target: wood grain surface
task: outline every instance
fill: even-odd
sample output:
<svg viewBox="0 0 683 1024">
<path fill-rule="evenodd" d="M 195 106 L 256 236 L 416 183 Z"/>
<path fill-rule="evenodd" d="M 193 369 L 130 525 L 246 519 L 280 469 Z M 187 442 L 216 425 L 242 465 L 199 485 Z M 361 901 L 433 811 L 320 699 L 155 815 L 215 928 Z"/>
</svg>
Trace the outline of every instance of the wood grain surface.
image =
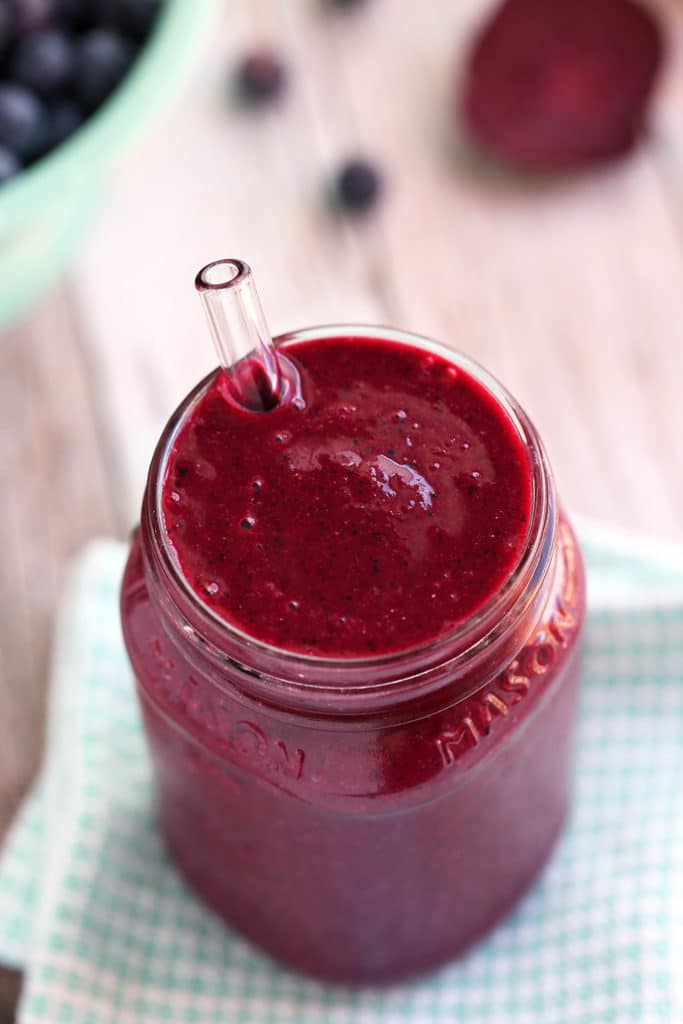
<svg viewBox="0 0 683 1024">
<path fill-rule="evenodd" d="M 669 27 L 669 60 L 646 141 L 637 153 L 619 164 L 560 181 L 528 182 L 477 165 L 453 128 L 449 104 L 455 69 L 489 0 L 374 0 L 355 12 L 336 13 L 322 0 L 232 0 L 224 10 L 185 94 L 126 155 L 111 177 L 98 227 L 70 277 L 22 322 L 0 337 L 0 526 L 3 543 L 0 607 L 0 838 L 35 770 L 40 751 L 51 628 L 68 558 L 89 538 L 104 533 L 124 536 L 135 520 L 152 446 L 174 405 L 214 360 L 192 284 L 197 267 L 216 257 L 237 254 L 253 264 L 273 331 L 326 322 L 385 322 L 432 335 L 473 355 L 497 374 L 529 409 L 546 440 L 564 501 L 571 510 L 652 533 L 683 537 L 683 286 L 683 6 L 675 0 L 653 0 Z M 272 109 L 247 113 L 230 99 L 229 72 L 244 51 L 267 44 L 281 52 L 292 70 L 289 93 Z M 340 160 L 364 153 L 382 169 L 387 184 L 383 203 L 373 216 L 357 221 L 332 213 L 326 194 Z M 17 982 L 0 982 L 0 1005 L 9 1019 Z"/>
</svg>

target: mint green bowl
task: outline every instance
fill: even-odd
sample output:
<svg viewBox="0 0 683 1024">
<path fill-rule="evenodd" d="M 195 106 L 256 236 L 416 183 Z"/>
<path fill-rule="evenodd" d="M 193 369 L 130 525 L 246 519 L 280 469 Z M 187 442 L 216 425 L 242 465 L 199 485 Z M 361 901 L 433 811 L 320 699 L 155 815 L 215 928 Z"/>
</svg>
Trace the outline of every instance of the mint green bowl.
<svg viewBox="0 0 683 1024">
<path fill-rule="evenodd" d="M 73 136 L 0 189 L 0 329 L 23 313 L 67 268 L 105 193 L 107 174 L 115 158 L 139 127 L 164 104 L 182 81 L 200 47 L 216 5 L 216 0 L 165 0 L 158 23 L 123 82 L 100 109 Z"/>
</svg>

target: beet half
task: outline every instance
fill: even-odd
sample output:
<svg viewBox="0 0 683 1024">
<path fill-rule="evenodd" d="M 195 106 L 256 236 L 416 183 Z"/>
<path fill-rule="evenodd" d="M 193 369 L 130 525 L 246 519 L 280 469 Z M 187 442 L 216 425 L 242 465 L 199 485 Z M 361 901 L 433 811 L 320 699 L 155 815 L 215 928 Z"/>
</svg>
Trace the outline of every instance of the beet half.
<svg viewBox="0 0 683 1024">
<path fill-rule="evenodd" d="M 485 152 L 522 168 L 539 171 L 568 169 L 616 157 L 630 150 L 641 134 L 647 107 L 664 54 L 662 31 L 651 12 L 634 0 L 504 0 L 475 38 L 458 101 L 467 131 L 474 142 Z"/>
</svg>

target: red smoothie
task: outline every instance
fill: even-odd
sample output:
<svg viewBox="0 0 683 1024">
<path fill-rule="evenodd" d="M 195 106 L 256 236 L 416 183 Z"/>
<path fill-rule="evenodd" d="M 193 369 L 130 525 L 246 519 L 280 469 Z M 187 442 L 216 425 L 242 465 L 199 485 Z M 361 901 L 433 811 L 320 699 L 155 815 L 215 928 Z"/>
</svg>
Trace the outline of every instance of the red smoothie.
<svg viewBox="0 0 683 1024">
<path fill-rule="evenodd" d="M 220 373 L 193 409 L 173 445 L 163 490 L 164 525 L 183 573 L 201 599 L 235 627 L 271 645 L 309 654 L 356 657 L 395 652 L 433 639 L 474 614 L 510 574 L 520 556 L 529 526 L 531 497 L 530 459 L 514 426 L 494 398 L 466 372 L 433 353 L 388 341 L 342 337 L 287 346 L 286 352 L 299 374 L 301 396 L 264 415 L 245 411 L 230 398 Z"/>
<path fill-rule="evenodd" d="M 516 902 L 546 862 L 567 809 L 571 728 L 576 700 L 584 590 L 581 560 L 572 532 L 557 508 L 552 476 L 537 433 L 515 401 L 477 365 L 430 342 L 386 329 L 327 329 L 286 336 L 277 345 L 291 385 L 289 397 L 268 413 L 247 412 L 233 401 L 222 374 L 210 375 L 174 415 L 157 448 L 122 590 L 122 619 L 155 767 L 162 827 L 170 851 L 187 880 L 213 910 L 271 955 L 321 977 L 356 983 L 390 981 L 437 966 L 478 939 Z"/>
</svg>

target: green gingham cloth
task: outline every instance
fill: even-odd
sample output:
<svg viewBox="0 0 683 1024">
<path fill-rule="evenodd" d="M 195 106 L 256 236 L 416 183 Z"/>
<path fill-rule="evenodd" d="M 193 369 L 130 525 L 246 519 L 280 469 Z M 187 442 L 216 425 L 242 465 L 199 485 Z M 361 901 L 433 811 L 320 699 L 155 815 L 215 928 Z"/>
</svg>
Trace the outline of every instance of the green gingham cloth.
<svg viewBox="0 0 683 1024">
<path fill-rule="evenodd" d="M 47 752 L 43 772 L 11 832 L 0 861 L 0 959 L 27 971 L 18 1020 L 23 1024 L 408 1024 L 681 1024 L 683 1020 L 683 552 L 590 528 L 581 531 L 589 572 L 589 606 L 583 691 L 576 753 L 575 800 L 571 823 L 543 877 L 510 917 L 465 958 L 419 982 L 384 989 L 328 987 L 278 967 L 214 919 L 182 885 L 163 850 L 155 827 L 150 769 L 118 623 L 117 592 L 126 551 L 120 544 L 102 542 L 89 547 L 74 569 L 57 631 Z"/>
</svg>

